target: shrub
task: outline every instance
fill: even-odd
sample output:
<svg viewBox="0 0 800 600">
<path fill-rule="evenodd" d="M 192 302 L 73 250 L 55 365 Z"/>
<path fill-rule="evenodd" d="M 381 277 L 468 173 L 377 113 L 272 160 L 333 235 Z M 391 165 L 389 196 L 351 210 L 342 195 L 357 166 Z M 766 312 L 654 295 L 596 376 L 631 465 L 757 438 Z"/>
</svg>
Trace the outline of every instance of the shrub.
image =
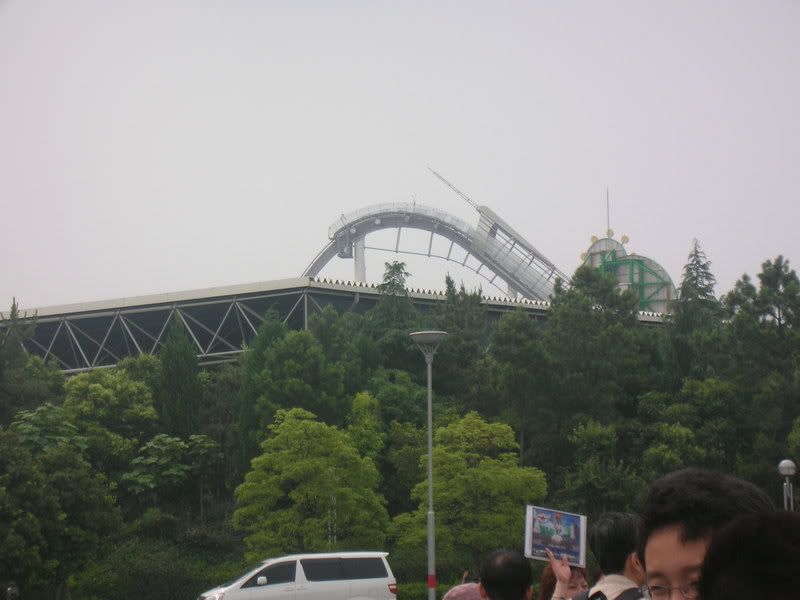
<svg viewBox="0 0 800 600">
<path fill-rule="evenodd" d="M 110 550 L 103 559 L 97 561 L 72 580 L 72 597 L 76 600 L 125 600 L 144 598 L 151 600 L 194 600 L 200 592 L 215 586 L 243 572 L 245 567 L 240 558 L 241 551 L 231 554 L 221 555 L 171 541 L 134 538 L 124 542 Z"/>
</svg>

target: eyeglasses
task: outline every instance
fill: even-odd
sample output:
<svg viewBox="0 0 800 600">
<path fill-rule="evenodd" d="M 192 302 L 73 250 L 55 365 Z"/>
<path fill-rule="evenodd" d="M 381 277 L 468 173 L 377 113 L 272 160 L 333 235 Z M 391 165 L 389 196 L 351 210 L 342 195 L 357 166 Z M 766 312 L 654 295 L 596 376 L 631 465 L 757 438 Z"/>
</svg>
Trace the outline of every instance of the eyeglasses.
<svg viewBox="0 0 800 600">
<path fill-rule="evenodd" d="M 653 600 L 668 600 L 671 596 L 673 590 L 679 590 L 683 598 L 687 600 L 693 600 L 699 597 L 698 581 L 693 581 L 679 586 L 671 587 L 659 585 L 654 585 L 644 588 L 648 593 L 649 598 Z"/>
</svg>

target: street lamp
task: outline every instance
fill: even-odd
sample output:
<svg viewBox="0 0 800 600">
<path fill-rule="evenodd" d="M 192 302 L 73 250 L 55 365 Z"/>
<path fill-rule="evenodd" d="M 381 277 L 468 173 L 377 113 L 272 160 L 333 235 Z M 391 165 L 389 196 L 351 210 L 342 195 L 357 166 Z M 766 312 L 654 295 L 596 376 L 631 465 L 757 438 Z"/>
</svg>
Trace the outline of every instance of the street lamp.
<svg viewBox="0 0 800 600">
<path fill-rule="evenodd" d="M 794 476 L 796 472 L 796 466 L 794 462 L 788 459 L 783 459 L 778 466 L 778 471 L 780 475 L 784 477 L 783 492 L 784 506 L 784 510 L 790 511 L 794 511 L 793 492 L 793 486 L 790 478 Z"/>
<path fill-rule="evenodd" d="M 428 499 L 427 532 L 428 572 L 427 578 L 428 594 L 428 600 L 436 600 L 435 549 L 435 525 L 433 503 L 433 473 L 432 450 L 432 370 L 433 358 L 440 343 L 448 334 L 442 331 L 421 331 L 408 334 L 412 340 L 424 354 L 427 366 L 427 415 L 428 429 L 427 433 L 428 451 Z"/>
</svg>

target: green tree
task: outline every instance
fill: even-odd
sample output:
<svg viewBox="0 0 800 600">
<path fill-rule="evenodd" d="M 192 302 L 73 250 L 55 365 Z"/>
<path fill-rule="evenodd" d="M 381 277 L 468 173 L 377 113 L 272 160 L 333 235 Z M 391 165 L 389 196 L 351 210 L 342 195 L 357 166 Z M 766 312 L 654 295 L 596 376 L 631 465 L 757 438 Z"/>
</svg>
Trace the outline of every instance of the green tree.
<svg viewBox="0 0 800 600">
<path fill-rule="evenodd" d="M 747 397 L 761 393 L 765 381 L 775 373 L 786 380 L 780 385 L 787 391 L 796 387 L 790 379 L 797 370 L 797 357 L 800 353 L 800 332 L 795 326 L 800 290 L 795 272 L 789 268 L 789 263 L 780 256 L 773 261 L 768 260 L 762 264 L 762 272 L 758 275 L 759 287 L 755 287 L 746 274 L 736 283 L 733 290 L 724 297 L 724 303 L 729 312 L 730 320 L 726 328 L 723 348 L 728 358 L 724 375 L 733 380 L 742 394 Z M 791 402 L 791 398 L 785 398 L 779 402 Z"/>
<path fill-rule="evenodd" d="M 83 454 L 89 445 L 87 439 L 79 433 L 78 427 L 69 421 L 67 413 L 63 407 L 47 403 L 31 411 L 19 411 L 9 428 L 19 434 L 21 442 L 34 454 L 39 454 L 52 449 L 63 446 L 71 446 Z"/>
<path fill-rule="evenodd" d="M 233 489 L 240 483 L 243 477 L 242 460 L 242 437 L 240 433 L 241 402 L 242 398 L 241 390 L 243 369 L 240 363 L 221 365 L 213 370 L 203 371 L 199 375 L 203 392 L 203 401 L 200 409 L 199 420 L 201 433 L 207 436 L 217 444 L 222 453 L 222 459 L 215 462 L 209 474 L 208 485 L 210 490 L 214 492 L 217 501 L 224 502 L 226 498 L 231 498 Z"/>
<path fill-rule="evenodd" d="M 795 271 L 789 267 L 789 261 L 784 259 L 783 256 L 779 256 L 773 261 L 767 260 L 762 266 L 762 271 L 759 275 L 760 287 L 756 302 L 756 307 L 763 319 L 769 321 L 779 328 L 788 327 L 796 327 L 800 322 L 800 281 Z"/>
<path fill-rule="evenodd" d="M 420 363 L 418 352 L 408 335 L 414 328 L 417 318 L 417 312 L 409 297 L 405 282 L 410 275 L 405 269 L 405 263 L 401 262 L 386 263 L 383 281 L 378 287 L 381 294 L 377 305 L 367 313 L 368 331 L 376 343 L 379 355 L 383 359 L 382 364 L 387 367 L 409 370 Z"/>
<path fill-rule="evenodd" d="M 361 457 L 347 434 L 332 426 L 319 422 L 312 413 L 297 408 L 277 411 L 274 423 L 269 426 L 271 434 L 262 444 L 263 453 L 253 461 L 251 470 L 236 491 L 237 509 L 233 517 L 234 526 L 244 532 L 248 559 L 290 552 L 318 551 L 381 546 L 388 519 L 383 499 L 377 492 L 378 472 L 371 460 Z"/>
<path fill-rule="evenodd" d="M 312 315 L 308 322 L 308 329 L 314 336 L 320 344 L 328 360 L 335 361 L 347 353 L 351 345 L 351 337 L 353 332 L 348 331 L 348 325 L 343 318 L 339 316 L 332 306 L 326 305 L 321 313 Z M 358 320 L 361 315 L 354 315 Z"/>
<path fill-rule="evenodd" d="M 339 317 L 332 306 L 326 306 L 320 314 L 313 315 L 309 320 L 309 330 L 319 343 L 329 363 L 341 365 L 344 374 L 345 392 L 351 395 L 362 389 L 370 372 L 378 366 L 380 358 L 375 340 L 371 339 L 366 330 L 366 321 L 362 315 L 348 311 Z"/>
<path fill-rule="evenodd" d="M 245 472 L 249 467 L 250 461 L 257 455 L 263 427 L 259 419 L 257 407 L 259 397 L 263 392 L 263 374 L 266 367 L 266 358 L 267 352 L 276 341 L 284 338 L 288 331 L 285 325 L 275 310 L 268 310 L 251 345 L 245 349 L 240 359 L 242 367 L 242 380 L 240 390 L 239 432 L 241 443 L 241 459 L 240 472 Z"/>
<path fill-rule="evenodd" d="M 646 480 L 653 480 L 670 472 L 687 467 L 701 465 L 706 459 L 706 453 L 695 433 L 688 427 L 675 423 L 661 423 L 653 427 L 653 442 L 642 455 L 641 471 Z"/>
<path fill-rule="evenodd" d="M 392 516 L 413 510 L 416 504 L 411 496 L 411 491 L 414 487 L 425 475 L 425 468 L 421 465 L 420 457 L 427 452 L 425 430 L 412 422 L 400 422 L 395 420 L 390 423 L 387 433 L 382 469 L 383 475 L 383 488 L 387 501 L 388 513 Z"/>
<path fill-rule="evenodd" d="M 158 504 L 160 499 L 163 504 L 172 498 L 182 487 L 189 475 L 191 467 L 186 460 L 188 449 L 187 443 L 178 438 L 161 433 L 155 436 L 141 448 L 138 455 L 131 461 L 132 471 L 123 475 L 122 480 L 126 486 L 134 495 L 145 496 L 149 497 L 154 508 Z"/>
<path fill-rule="evenodd" d="M 434 308 L 434 320 L 435 328 L 448 332 L 446 343 L 441 344 L 436 354 L 436 377 L 434 381 L 438 390 L 459 400 L 464 397 L 469 383 L 469 374 L 475 363 L 484 355 L 485 347 L 488 342 L 489 327 L 487 310 L 483 300 L 480 288 L 468 292 L 463 283 L 458 290 L 449 274 L 445 280 L 446 285 L 445 300 Z"/>
<path fill-rule="evenodd" d="M 16 352 L 11 338 L 16 336 L 8 335 L 5 352 L 0 353 L 0 425 L 8 425 L 18 410 L 32 410 L 45 403 L 59 404 L 63 401 L 64 391 L 64 377 L 55 364 L 45 364 L 39 356 L 24 354 L 19 347 Z M 4 334 L 0 329 L 0 337 Z"/>
<path fill-rule="evenodd" d="M 144 383 L 132 380 L 126 371 L 119 369 L 102 369 L 82 373 L 68 380 L 65 386 L 66 395 L 63 406 L 69 422 L 73 423 L 88 442 L 87 455 L 93 467 L 113 478 L 128 469 L 129 464 L 142 440 L 149 438 L 155 431 L 157 418 L 150 391 Z"/>
<path fill-rule="evenodd" d="M 711 263 L 701 248 L 699 242 L 695 239 L 684 270 L 677 301 L 673 303 L 673 314 L 669 323 L 669 329 L 673 360 L 676 366 L 676 375 L 677 381 L 691 374 L 701 374 L 704 369 L 700 366 L 707 364 L 701 347 L 702 334 L 720 328 L 722 316 L 722 305 L 714 294 L 715 278 L 711 270 Z"/>
<path fill-rule="evenodd" d="M 110 492 L 105 478 L 92 470 L 74 447 L 62 445 L 46 451 L 39 459 L 47 488 L 58 500 L 59 514 L 57 535 L 49 540 L 53 557 L 50 564 L 55 584 L 54 600 L 69 599 L 68 581 L 70 576 L 82 570 L 98 555 L 102 541 L 118 531 L 121 525 L 121 520 L 115 501 Z"/>
<path fill-rule="evenodd" d="M 699 420 L 694 397 L 695 391 L 687 391 L 684 396 L 671 397 L 668 393 L 653 392 L 643 395 L 639 404 L 639 422 L 643 448 L 639 471 L 644 480 L 652 480 L 672 471 L 691 466 L 704 466 L 710 455 L 697 432 Z"/>
<path fill-rule="evenodd" d="M 117 368 L 124 370 L 132 380 L 145 383 L 153 396 L 160 389 L 161 383 L 161 363 L 160 358 L 152 354 L 146 353 L 136 356 L 123 358 L 118 364 Z"/>
<path fill-rule="evenodd" d="M 466 373 L 466 389 L 464 393 L 462 405 L 465 412 L 477 412 L 488 419 L 493 420 L 502 414 L 506 406 L 505 391 L 503 384 L 503 365 L 490 353 L 479 358 Z"/>
<path fill-rule="evenodd" d="M 206 520 L 206 506 L 208 498 L 208 479 L 215 466 L 221 462 L 223 457 L 218 444 L 207 436 L 195 434 L 189 437 L 187 444 L 187 460 L 191 473 L 195 475 L 198 494 L 199 515 L 201 526 L 205 526 Z"/>
<path fill-rule="evenodd" d="M 762 264 L 762 270 L 758 277 L 760 286 L 757 290 L 746 273 L 736 284 L 733 291 L 726 295 L 725 304 L 732 313 L 743 312 L 757 318 L 763 323 L 771 325 L 780 330 L 796 326 L 800 317 L 800 282 L 796 273 L 782 256 L 778 256 L 774 261 L 768 260 Z"/>
<path fill-rule="evenodd" d="M 800 459 L 800 416 L 793 422 L 789 435 L 787 437 L 787 445 L 790 456 L 794 457 L 796 461 Z"/>
<path fill-rule="evenodd" d="M 122 481 L 126 489 L 136 497 L 149 500 L 152 507 L 178 508 L 185 504 L 189 491 L 197 494 L 197 502 L 200 524 L 205 526 L 205 519 L 208 489 L 207 484 L 208 478 L 214 467 L 222 459 L 218 444 L 207 436 L 196 434 L 189 437 L 186 441 L 164 434 L 157 434 L 140 449 L 138 455 L 131 462 L 131 470 L 122 476 Z"/>
<path fill-rule="evenodd" d="M 637 324 L 635 298 L 628 292 L 619 292 L 613 277 L 609 274 L 582 266 L 576 272 L 570 290 L 559 289 L 554 295 L 542 337 L 544 353 L 549 358 L 548 381 L 549 395 L 541 401 L 542 420 L 548 420 L 545 436 L 534 436 L 535 447 L 531 450 L 538 464 L 548 473 L 553 489 L 560 489 L 565 466 L 570 464 L 570 455 L 573 449 L 568 440 L 568 434 L 589 417 L 603 424 L 635 417 L 638 397 L 657 386 L 659 379 L 652 333 Z"/>
<path fill-rule="evenodd" d="M 379 292 L 388 298 L 408 297 L 406 285 L 407 278 L 411 275 L 405 268 L 406 266 L 404 262 L 394 261 L 390 263 L 385 263 L 385 269 L 382 283 L 378 285 Z"/>
<path fill-rule="evenodd" d="M 716 284 L 716 279 L 711 270 L 711 263 L 700 246 L 699 241 L 695 238 L 687 261 L 685 265 L 679 291 L 680 298 L 683 302 L 683 308 L 691 308 L 701 312 L 685 313 L 686 317 L 699 317 L 704 313 L 708 315 L 713 315 L 719 311 L 719 302 L 714 293 L 714 288 Z M 699 318 L 694 321 L 689 321 L 690 329 L 702 325 L 704 320 Z"/>
<path fill-rule="evenodd" d="M 511 421 L 516 424 L 519 437 L 519 461 L 522 466 L 525 447 L 525 433 L 535 426 L 534 440 L 544 441 L 541 437 L 548 437 L 551 427 L 546 410 L 550 368 L 549 359 L 545 351 L 542 339 L 541 328 L 529 315 L 520 310 L 505 314 L 497 323 L 492 341 L 491 351 L 499 366 L 500 381 L 504 404 L 509 408 Z"/>
<path fill-rule="evenodd" d="M 347 432 L 361 456 L 376 461 L 383 450 L 385 439 L 378 401 L 367 392 L 359 392 L 354 398 L 347 428 Z"/>
<path fill-rule="evenodd" d="M 524 505 L 541 501 L 546 496 L 547 486 L 544 474 L 534 467 L 519 467 L 514 433 L 508 425 L 488 423 L 475 413 L 470 414 L 436 431 L 434 450 L 434 508 L 436 515 L 436 546 L 437 564 L 443 579 L 456 577 L 466 565 L 476 569 L 482 556 L 492 549 L 519 546 L 524 525 Z M 399 515 L 392 521 L 391 534 L 396 541 L 394 563 L 400 573 L 420 572 L 424 570 L 427 500 L 427 481 L 423 479 L 414 489 L 413 496 L 419 504 L 416 511 Z"/>
<path fill-rule="evenodd" d="M 29 319 L 27 315 L 20 315 L 19 307 L 15 297 L 7 316 L 2 316 L 3 326 L 0 332 L 0 376 L 8 369 L 21 366 L 25 361 L 24 341 L 33 335 L 35 329 L 36 315 Z"/>
<path fill-rule="evenodd" d="M 188 338 L 180 321 L 176 318 L 171 325 L 169 333 L 160 353 L 161 374 L 160 385 L 155 395 L 157 412 L 167 433 L 183 438 L 199 431 L 198 410 L 201 399 L 202 391 L 198 376 L 198 363 L 195 349 Z"/>
<path fill-rule="evenodd" d="M 0 571 L 4 579 L 16 581 L 23 593 L 33 584 L 46 578 L 50 573 L 53 540 L 57 537 L 60 527 L 60 508 L 55 494 L 49 489 L 40 465 L 35 461 L 16 433 L 0 430 Z"/>
<path fill-rule="evenodd" d="M 635 324 L 638 306 L 636 296 L 632 289 L 621 290 L 614 275 L 605 271 L 584 265 L 578 268 L 573 275 L 570 291 L 590 300 L 595 311 L 600 315 L 607 318 L 611 322 L 617 322 L 629 325 Z M 558 300 L 562 296 L 570 296 L 569 292 L 560 293 L 558 288 L 554 299 Z"/>
<path fill-rule="evenodd" d="M 385 424 L 394 421 L 410 422 L 420 425 L 425 424 L 427 395 L 426 388 L 416 383 L 413 378 L 408 372 L 397 369 L 388 369 L 380 368 L 374 372 L 367 385 L 367 390 L 379 403 Z"/>
<path fill-rule="evenodd" d="M 265 353 L 263 368 L 259 374 L 257 408 L 261 423 L 265 425 L 272 420 L 277 409 L 299 407 L 312 411 L 328 423 L 344 424 L 350 402 L 344 392 L 342 365 L 328 362 L 318 341 L 308 331 L 292 331 L 273 343 Z"/>
<path fill-rule="evenodd" d="M 634 468 L 619 457 L 618 446 L 618 436 L 615 426 L 601 424 L 596 421 L 589 420 L 579 426 L 570 434 L 569 439 L 575 447 L 574 463 L 566 469 L 563 489 L 557 494 L 559 505 L 587 514 L 591 520 L 608 510 L 629 511 L 636 510 L 638 500 L 646 487 Z"/>
<path fill-rule="evenodd" d="M 672 407 L 672 415 L 686 406 L 685 418 L 671 418 L 669 412 L 665 416 L 668 420 L 690 427 L 702 445 L 705 456 L 704 466 L 729 472 L 735 471 L 743 445 L 752 439 L 749 433 L 747 410 L 734 384 L 715 378 L 709 378 L 704 380 L 686 379 L 678 397 L 678 404 Z M 751 418 L 755 420 L 759 417 L 754 413 Z M 764 411 L 759 410 L 762 416 Z"/>
</svg>

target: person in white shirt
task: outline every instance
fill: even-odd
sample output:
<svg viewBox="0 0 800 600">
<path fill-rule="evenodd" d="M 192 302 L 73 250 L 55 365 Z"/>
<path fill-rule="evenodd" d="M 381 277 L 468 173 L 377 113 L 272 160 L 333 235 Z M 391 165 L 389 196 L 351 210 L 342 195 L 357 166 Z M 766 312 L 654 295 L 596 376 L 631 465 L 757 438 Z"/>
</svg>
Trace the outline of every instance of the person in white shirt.
<svg viewBox="0 0 800 600">
<path fill-rule="evenodd" d="M 604 576 L 589 590 L 588 598 L 602 591 L 607 600 L 616 600 L 625 593 L 624 598 L 632 600 L 643 597 L 640 589 L 646 581 L 645 572 L 637 553 L 640 541 L 641 519 L 635 515 L 617 512 L 609 512 L 600 516 L 589 532 L 588 543 Z"/>
<path fill-rule="evenodd" d="M 559 563 L 552 554 L 547 552 L 558 581 L 551 600 L 604 600 L 637 600 L 643 597 L 641 589 L 646 580 L 645 572 L 637 553 L 640 541 L 641 519 L 635 515 L 616 512 L 607 512 L 599 517 L 589 530 L 588 543 L 602 573 L 602 577 L 590 590 L 575 595 L 571 594 L 568 585 L 570 578 L 570 568 L 564 557 Z"/>
</svg>

